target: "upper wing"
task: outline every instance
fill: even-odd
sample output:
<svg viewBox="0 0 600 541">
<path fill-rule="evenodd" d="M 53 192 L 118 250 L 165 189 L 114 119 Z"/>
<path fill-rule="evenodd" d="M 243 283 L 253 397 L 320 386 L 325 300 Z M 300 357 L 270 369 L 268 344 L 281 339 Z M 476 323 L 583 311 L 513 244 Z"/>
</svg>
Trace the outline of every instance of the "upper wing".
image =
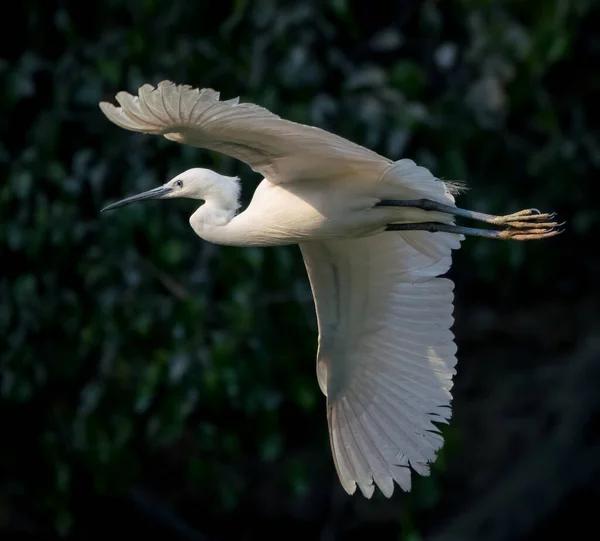
<svg viewBox="0 0 600 541">
<path fill-rule="evenodd" d="M 100 108 L 109 119 L 120 127 L 134 131 L 162 135 L 171 140 L 224 153 L 245 162 L 272 182 L 277 183 L 345 175 L 352 172 L 361 171 L 365 165 L 391 163 L 391 161 L 363 147 L 321 129 L 285 120 L 258 105 L 247 103 L 238 103 L 238 99 L 219 101 L 219 93 L 211 89 L 194 89 L 186 85 L 178 85 L 165 80 L 155 88 L 147 84 L 138 89 L 139 97 L 121 91 L 115 96 L 121 107 L 102 101 Z"/>
<path fill-rule="evenodd" d="M 387 497 L 392 496 L 394 479 L 404 490 L 411 490 L 410 466 L 423 476 L 428 474 L 428 463 L 434 460 L 443 440 L 433 422 L 447 422 L 451 415 L 450 402 L 456 349 L 450 329 L 452 322 L 453 284 L 450 280 L 436 277 L 450 269 L 451 250 L 460 246 L 459 237 L 453 234 L 418 232 L 397 234 L 388 232 L 368 238 L 300 244 L 310 280 L 316 306 L 319 330 L 317 373 L 321 389 L 326 395 L 331 444 L 337 471 L 343 486 L 348 493 L 354 493 L 357 484 L 366 498 L 372 495 L 375 483 Z M 430 236 L 440 245 L 441 258 L 434 259 L 420 252 L 403 239 L 412 234 Z"/>
</svg>

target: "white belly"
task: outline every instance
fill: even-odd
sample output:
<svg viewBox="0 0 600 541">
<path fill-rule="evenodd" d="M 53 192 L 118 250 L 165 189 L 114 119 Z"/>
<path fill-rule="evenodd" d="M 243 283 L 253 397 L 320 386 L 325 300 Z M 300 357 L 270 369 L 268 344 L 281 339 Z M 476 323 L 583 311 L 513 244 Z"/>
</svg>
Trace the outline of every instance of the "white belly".
<svg viewBox="0 0 600 541">
<path fill-rule="evenodd" d="M 235 245 L 252 246 L 270 246 L 292 244 L 323 238 L 340 238 L 362 236 L 374 233 L 381 229 L 376 216 L 372 211 L 377 199 L 366 194 L 364 182 L 357 191 L 354 183 L 345 183 L 340 187 L 340 181 L 318 181 L 318 187 L 310 180 L 283 186 L 274 185 L 265 180 L 258 187 L 248 208 L 232 220 L 226 228 L 231 240 L 236 239 Z"/>
</svg>

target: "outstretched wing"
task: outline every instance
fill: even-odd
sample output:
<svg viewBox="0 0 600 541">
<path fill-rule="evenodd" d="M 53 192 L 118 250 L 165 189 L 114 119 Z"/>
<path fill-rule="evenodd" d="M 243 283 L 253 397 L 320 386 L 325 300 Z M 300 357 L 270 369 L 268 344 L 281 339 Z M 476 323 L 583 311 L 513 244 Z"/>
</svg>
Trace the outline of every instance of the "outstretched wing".
<svg viewBox="0 0 600 541">
<path fill-rule="evenodd" d="M 388 232 L 367 238 L 300 244 L 309 276 L 316 306 L 319 330 L 317 372 L 320 388 L 326 396 L 331 445 L 337 471 L 345 491 L 352 494 L 358 486 L 367 498 L 373 494 L 375 483 L 388 498 L 393 494 L 394 479 L 406 492 L 412 487 L 409 466 L 425 476 L 443 441 L 433 422 L 447 422 L 451 415 L 450 402 L 456 349 L 450 328 L 453 322 L 453 282 L 437 276 L 446 272 L 451 264 L 451 250 L 460 247 L 459 236 L 437 232 L 433 238 L 439 245 L 440 258 L 434 259 L 420 252 L 404 240 L 405 235 Z"/>
<path fill-rule="evenodd" d="M 248 103 L 239 103 L 237 99 L 220 101 L 218 92 L 211 89 L 195 89 L 186 85 L 178 85 L 165 80 L 155 88 L 147 84 L 140 88 L 138 97 L 125 92 L 119 92 L 116 96 L 120 108 L 103 101 L 99 107 L 111 121 L 124 129 L 146 133 L 163 135 L 167 138 L 182 143 L 217 151 L 243 161 L 274 183 L 289 182 L 297 180 L 343 177 L 347 174 L 373 170 L 373 166 L 386 167 L 391 161 L 363 147 L 321 129 L 285 120 L 262 107 Z"/>
</svg>

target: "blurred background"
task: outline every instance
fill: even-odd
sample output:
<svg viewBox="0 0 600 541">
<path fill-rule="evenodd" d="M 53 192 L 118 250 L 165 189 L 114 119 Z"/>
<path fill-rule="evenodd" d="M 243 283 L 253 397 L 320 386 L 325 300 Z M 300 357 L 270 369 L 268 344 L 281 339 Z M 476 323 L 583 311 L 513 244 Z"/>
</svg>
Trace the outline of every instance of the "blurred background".
<svg viewBox="0 0 600 541">
<path fill-rule="evenodd" d="M 363 539 L 368 535 L 405 541 L 434 540 L 536 541 L 559 535 L 574 538 L 595 525 L 600 496 L 600 269 L 598 191 L 600 164 L 600 2 L 591 0 L 459 0 L 335 1 L 31 0 L 12 4 L 1 19 L 0 80 L 0 539 L 104 540 L 108 536 L 157 537 L 166 541 L 251 540 L 272 536 L 329 541 Z M 118 129 L 101 114 L 97 102 L 163 79 L 220 90 L 222 97 L 258 103 L 289 119 L 324 127 L 395 159 L 411 157 L 441 178 L 466 180 L 470 188 L 458 205 L 499 215 L 530 207 L 557 212 L 568 228 L 559 238 L 529 243 L 466 239 L 449 276 L 456 281 L 455 330 L 459 349 L 452 424 L 444 429 L 446 444 L 429 478 L 414 477 L 414 491 L 383 498 L 348 497 L 339 486 L 329 448 L 324 401 L 315 379 L 316 321 L 308 282 L 298 247 L 251 249 L 222 248 L 201 241 L 187 224 L 196 202 L 149 203 L 102 216 L 98 209 L 118 198 L 159 185 L 185 169 L 198 166 L 243 176 L 245 203 L 261 177 L 225 156 Z"/>
</svg>

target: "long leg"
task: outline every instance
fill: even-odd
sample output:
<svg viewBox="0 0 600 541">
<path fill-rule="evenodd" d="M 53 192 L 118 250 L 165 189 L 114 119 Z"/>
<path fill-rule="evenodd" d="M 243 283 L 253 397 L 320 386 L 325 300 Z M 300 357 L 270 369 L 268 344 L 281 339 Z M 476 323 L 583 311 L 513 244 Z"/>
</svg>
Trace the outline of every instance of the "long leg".
<svg viewBox="0 0 600 541">
<path fill-rule="evenodd" d="M 382 206 L 409 207 L 430 211 L 436 211 L 483 222 L 494 225 L 500 225 L 518 229 L 530 229 L 551 228 L 560 225 L 551 220 L 555 217 L 555 213 L 549 214 L 541 213 L 536 209 L 528 209 L 503 216 L 498 216 L 467 210 L 444 204 L 428 199 L 418 199 L 416 200 L 383 200 L 376 204 L 375 207 Z"/>
<path fill-rule="evenodd" d="M 468 236 L 477 236 L 495 239 L 530 240 L 536 240 L 551 237 L 559 234 L 563 231 L 556 226 L 550 227 L 518 229 L 508 228 L 500 230 L 488 230 L 459 226 L 449 224 L 434 222 L 415 223 L 390 224 L 386 227 L 386 231 L 409 231 L 414 230 L 434 232 L 444 232 L 460 234 Z"/>
</svg>

